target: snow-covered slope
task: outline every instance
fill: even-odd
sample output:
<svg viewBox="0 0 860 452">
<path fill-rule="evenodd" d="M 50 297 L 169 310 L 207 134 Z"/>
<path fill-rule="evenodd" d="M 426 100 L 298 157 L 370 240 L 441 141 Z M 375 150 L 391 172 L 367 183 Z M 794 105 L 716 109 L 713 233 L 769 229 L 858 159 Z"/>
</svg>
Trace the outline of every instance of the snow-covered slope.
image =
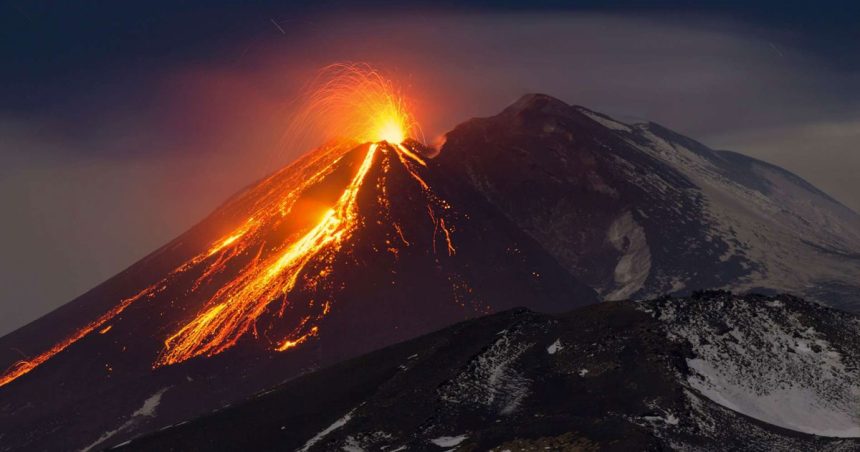
<svg viewBox="0 0 860 452">
<path fill-rule="evenodd" d="M 643 305 L 643 309 L 653 313 L 663 324 L 663 328 L 670 340 L 692 348 L 693 355 L 685 360 L 689 370 L 686 380 L 690 386 L 704 396 L 725 407 L 762 421 L 789 429 L 822 436 L 843 437 L 860 437 L 860 322 L 857 317 L 841 312 L 816 307 L 792 298 L 739 300 L 729 297 L 718 297 L 711 303 L 688 303 L 683 300 L 670 299 Z"/>
<path fill-rule="evenodd" d="M 459 450 L 818 450 L 851 451 L 860 449 L 860 401 L 858 395 L 859 317 L 791 297 L 737 296 L 724 292 L 707 292 L 684 298 L 666 298 L 641 302 L 607 302 L 555 317 L 519 309 L 470 321 L 406 343 L 400 344 L 290 382 L 237 406 L 129 443 L 130 450 L 177 449 L 311 450 Z"/>
<path fill-rule="evenodd" d="M 653 123 L 629 125 L 582 107 L 571 106 L 545 95 L 527 95 L 497 116 L 470 120 L 449 133 L 437 162 L 480 192 L 556 257 L 569 271 L 599 291 L 605 299 L 644 298 L 703 289 L 722 288 L 740 291 L 789 292 L 847 310 L 860 312 L 860 216 L 791 173 L 770 164 L 728 151 L 718 151 Z"/>
<path fill-rule="evenodd" d="M 824 302 L 854 310 L 860 309 L 856 276 L 860 275 L 860 216 L 795 175 L 773 165 L 730 151 L 713 151 L 701 144 L 680 136 L 660 126 L 651 123 L 635 125 L 633 133 L 638 140 L 631 140 L 639 149 L 669 164 L 694 182 L 707 201 L 705 209 L 713 239 L 730 237 L 731 248 L 721 259 L 739 256 L 756 264 L 751 270 L 729 286 L 735 290 L 768 289 L 782 291 L 789 290 Z"/>
</svg>

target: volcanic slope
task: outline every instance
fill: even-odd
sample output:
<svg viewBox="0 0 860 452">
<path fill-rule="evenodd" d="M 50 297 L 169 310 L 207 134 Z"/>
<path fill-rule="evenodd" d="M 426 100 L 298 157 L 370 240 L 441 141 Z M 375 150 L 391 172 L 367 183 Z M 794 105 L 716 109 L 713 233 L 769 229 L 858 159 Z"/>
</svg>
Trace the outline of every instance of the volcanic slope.
<svg viewBox="0 0 860 452">
<path fill-rule="evenodd" d="M 793 297 L 738 296 L 725 292 L 707 292 L 684 298 L 668 298 L 639 302 L 619 301 L 584 307 L 564 315 L 549 315 L 518 309 L 469 321 L 308 375 L 202 418 L 133 441 L 121 450 L 293 450 L 312 451 L 357 450 L 588 450 L 809 450 L 860 451 L 860 318 Z"/>
<path fill-rule="evenodd" d="M 318 150 L 236 196 L 186 234 L 71 303 L 0 340 L 0 361 L 11 366 L 0 376 L 0 450 L 104 448 L 146 431 L 185 420 L 316 368 L 333 363 L 469 318 L 522 305 L 554 313 L 598 301 L 594 291 L 576 280 L 545 251 L 475 191 L 452 186 L 417 143 L 394 145 L 385 142 L 353 146 L 333 145 Z"/>
<path fill-rule="evenodd" d="M 551 253 L 568 270 L 608 299 L 644 299 L 669 293 L 686 294 L 699 289 L 723 288 L 735 291 L 788 292 L 846 310 L 860 312 L 860 216 L 795 175 L 773 165 L 732 152 L 717 151 L 654 123 L 626 124 L 599 113 L 540 94 L 526 95 L 497 116 L 469 120 L 450 132 L 437 160 L 451 176 L 474 188 Z"/>
</svg>

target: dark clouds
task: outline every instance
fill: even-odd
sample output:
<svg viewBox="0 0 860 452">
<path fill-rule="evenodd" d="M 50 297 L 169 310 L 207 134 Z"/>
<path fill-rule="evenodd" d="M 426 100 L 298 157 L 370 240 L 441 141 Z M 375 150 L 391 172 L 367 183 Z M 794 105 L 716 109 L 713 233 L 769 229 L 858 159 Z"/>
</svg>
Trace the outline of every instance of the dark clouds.
<svg viewBox="0 0 860 452">
<path fill-rule="evenodd" d="M 513 3 L 485 2 L 466 10 L 416 12 L 408 8 L 359 10 L 339 4 L 335 10 L 301 4 L 240 7 L 219 3 L 205 9 L 191 2 L 172 8 L 122 6 L 110 1 L 101 10 L 20 3 L 1 41 L 8 63 L 0 75 L 0 203 L 5 207 L 0 241 L 0 335 L 83 292 L 187 228 L 241 186 L 291 160 L 315 141 L 285 141 L 282 133 L 297 90 L 316 67 L 340 60 L 365 60 L 384 68 L 409 85 L 419 104 L 419 118 L 430 138 L 469 117 L 493 114 L 525 92 L 542 92 L 628 120 L 651 119 L 719 148 L 729 148 L 764 158 L 798 173 L 855 209 L 860 209 L 860 158 L 855 146 L 860 125 L 857 48 L 843 5 L 806 11 L 791 3 L 769 15 L 759 7 L 710 10 L 678 4 L 646 9 L 629 5 L 613 12 L 590 7 L 565 12 L 545 6 L 524 11 Z"/>
</svg>

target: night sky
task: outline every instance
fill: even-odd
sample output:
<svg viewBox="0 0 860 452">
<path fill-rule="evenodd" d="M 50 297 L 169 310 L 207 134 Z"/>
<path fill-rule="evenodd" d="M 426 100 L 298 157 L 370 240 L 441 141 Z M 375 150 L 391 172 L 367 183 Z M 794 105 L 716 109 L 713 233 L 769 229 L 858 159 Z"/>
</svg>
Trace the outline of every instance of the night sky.
<svg viewBox="0 0 860 452">
<path fill-rule="evenodd" d="M 282 136 L 297 92 L 318 67 L 337 61 L 368 61 L 406 85 L 417 102 L 417 117 L 430 141 L 469 117 L 494 114 L 526 92 L 541 92 L 629 121 L 652 120 L 720 149 L 733 149 L 777 164 L 802 176 L 853 209 L 860 210 L 860 36 L 860 6 L 855 2 L 720 2 L 718 6 L 698 6 L 691 2 L 542 2 L 467 2 L 357 2 L 117 1 L 49 2 L 21 0 L 0 3 L 0 207 L 0 335 L 12 330 L 81 294 L 187 229 L 235 191 L 287 163 L 317 143 L 312 135 L 301 141 Z"/>
</svg>

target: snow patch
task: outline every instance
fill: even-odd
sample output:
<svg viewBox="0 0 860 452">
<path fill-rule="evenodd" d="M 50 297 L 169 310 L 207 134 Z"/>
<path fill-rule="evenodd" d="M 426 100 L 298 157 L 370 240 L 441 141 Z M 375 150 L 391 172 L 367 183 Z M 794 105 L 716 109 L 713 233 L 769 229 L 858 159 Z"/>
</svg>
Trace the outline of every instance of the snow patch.
<svg viewBox="0 0 860 452">
<path fill-rule="evenodd" d="M 121 433 L 138 423 L 144 418 L 154 417 L 163 395 L 171 387 L 164 387 L 146 399 L 141 407 L 130 415 L 127 421 L 114 430 L 109 431 L 104 433 L 94 442 L 82 449 L 81 452 L 86 452 L 92 450 L 117 434 Z"/>
<path fill-rule="evenodd" d="M 679 419 L 674 415 L 670 413 L 667 413 L 663 416 L 643 416 L 642 419 L 653 423 L 661 423 L 667 425 L 675 426 L 679 423 Z"/>
<path fill-rule="evenodd" d="M 458 445 L 468 438 L 468 435 L 464 435 L 454 436 L 443 436 L 430 440 L 430 442 L 437 446 L 442 447 L 454 447 Z"/>
<path fill-rule="evenodd" d="M 464 370 L 451 381 L 439 389 L 441 399 L 449 403 L 479 405 L 494 408 L 501 414 L 509 414 L 515 411 L 528 394 L 531 381 L 514 368 L 517 359 L 534 344 L 520 342 L 517 332 L 501 332 L 499 338 L 488 348 L 469 362 Z"/>
<path fill-rule="evenodd" d="M 307 441 L 302 448 L 298 449 L 299 452 L 305 452 L 332 432 L 346 425 L 352 418 L 355 408 L 354 408 L 342 417 Z"/>
<path fill-rule="evenodd" d="M 651 256 L 644 229 L 635 221 L 631 212 L 627 211 L 619 217 L 612 223 L 607 232 L 607 239 L 622 255 L 615 267 L 614 274 L 615 285 L 610 293 L 605 296 L 606 300 L 614 301 L 628 298 L 643 286 L 650 272 L 651 266 Z"/>
<path fill-rule="evenodd" d="M 341 448 L 342 452 L 365 452 L 365 450 L 353 436 L 347 436 L 345 442 Z"/>
<path fill-rule="evenodd" d="M 579 111 L 601 125 L 612 130 L 630 132 L 632 129 L 628 126 L 624 124 L 601 115 L 584 109 L 579 109 Z"/>
<path fill-rule="evenodd" d="M 546 349 L 548 354 L 552 355 L 556 353 L 564 348 L 561 343 L 559 338 L 557 340 L 550 345 Z"/>
<path fill-rule="evenodd" d="M 149 417 L 154 417 L 156 410 L 159 405 L 161 401 L 162 395 L 166 392 L 167 388 L 163 388 L 165 389 L 160 390 L 144 401 L 144 404 L 136 411 L 132 415 L 132 417 L 140 416 Z"/>
<path fill-rule="evenodd" d="M 740 381 L 734 381 L 732 374 L 716 367 L 712 363 L 699 359 L 687 360 L 688 366 L 696 373 L 687 380 L 692 387 L 708 398 L 725 407 L 771 424 L 797 431 L 823 436 L 838 437 L 860 437 L 860 421 L 858 417 L 859 412 L 836 409 L 813 390 L 799 385 L 790 384 L 783 388 L 778 387 L 765 391 L 757 391 Z M 860 404 L 854 408 L 860 409 Z"/>
<path fill-rule="evenodd" d="M 857 333 L 844 331 L 844 327 L 834 327 L 817 315 L 805 315 L 789 309 L 784 302 L 720 301 L 693 303 L 680 300 L 669 300 L 660 306 L 660 319 L 666 326 L 666 333 L 670 340 L 689 342 L 695 357 L 686 360 L 690 372 L 685 379 L 689 386 L 719 405 L 767 423 L 804 433 L 833 437 L 860 437 L 860 353 L 843 338 Z M 835 348 L 832 343 L 839 343 L 844 349 Z M 830 313 L 834 316 L 849 316 L 841 313 Z"/>
<path fill-rule="evenodd" d="M 783 302 L 777 299 L 777 300 L 770 301 L 765 304 L 768 306 L 774 308 L 780 308 L 784 306 Z"/>
</svg>

